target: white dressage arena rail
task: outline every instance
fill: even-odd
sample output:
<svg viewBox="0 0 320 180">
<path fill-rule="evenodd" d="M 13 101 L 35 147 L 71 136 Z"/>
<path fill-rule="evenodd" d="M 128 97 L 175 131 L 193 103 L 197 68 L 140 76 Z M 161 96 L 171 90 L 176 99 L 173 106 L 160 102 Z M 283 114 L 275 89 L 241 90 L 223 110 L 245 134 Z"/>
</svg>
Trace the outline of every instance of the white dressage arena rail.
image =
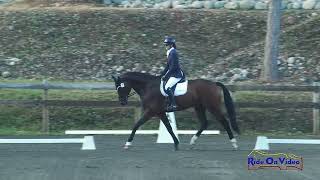
<svg viewBox="0 0 320 180">
<path fill-rule="evenodd" d="M 319 144 L 320 146 L 320 140 L 314 139 L 269 139 L 265 136 L 258 136 L 257 139 L 256 144 L 254 150 L 270 150 L 269 144 Z"/>
<path fill-rule="evenodd" d="M 84 136 L 84 138 L 70 138 L 52 139 L 0 139 L 0 145 L 1 143 L 4 144 L 63 144 L 78 143 L 82 144 L 82 150 L 94 150 L 96 149 L 95 145 L 94 138 L 93 136 Z"/>
<path fill-rule="evenodd" d="M 65 131 L 65 134 L 74 135 L 103 135 L 101 134 L 108 135 L 118 135 L 131 134 L 132 130 L 69 130 Z M 136 134 L 158 134 L 157 143 L 173 143 L 173 140 L 171 136 L 168 132 L 164 124 L 163 124 L 161 120 L 160 123 L 159 130 L 138 130 L 137 129 Z M 177 130 L 177 129 L 174 112 L 170 113 L 167 113 L 167 117 L 169 118 L 172 129 L 177 138 L 179 139 L 178 135 L 181 134 L 190 134 L 194 135 L 198 131 L 194 130 Z M 201 133 L 203 134 L 211 134 L 216 135 L 220 134 L 220 130 L 206 130 Z"/>
<path fill-rule="evenodd" d="M 65 134 L 70 135 L 127 135 L 131 134 L 132 131 L 130 130 L 69 130 L 65 131 Z M 136 133 L 137 134 L 151 135 L 154 134 L 156 135 L 159 134 L 159 130 L 137 130 Z M 180 134 L 188 134 L 193 135 L 198 131 L 194 130 L 177 130 L 177 133 Z M 201 133 L 204 134 L 216 135 L 220 134 L 220 132 L 219 130 L 206 130 Z"/>
</svg>

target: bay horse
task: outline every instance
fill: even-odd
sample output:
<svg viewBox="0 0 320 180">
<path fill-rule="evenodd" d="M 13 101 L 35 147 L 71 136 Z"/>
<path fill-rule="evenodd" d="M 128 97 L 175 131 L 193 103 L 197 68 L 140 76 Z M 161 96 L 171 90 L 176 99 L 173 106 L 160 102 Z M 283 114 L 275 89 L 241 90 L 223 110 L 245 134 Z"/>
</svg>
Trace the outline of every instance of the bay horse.
<svg viewBox="0 0 320 180">
<path fill-rule="evenodd" d="M 191 139 L 190 144 L 194 144 L 197 139 L 201 135 L 202 131 L 206 129 L 208 125 L 208 121 L 206 117 L 206 110 L 213 114 L 226 130 L 233 147 L 237 150 L 237 142 L 230 127 L 239 135 L 240 133 L 236 120 L 236 115 L 233 101 L 229 91 L 222 83 L 201 79 L 196 79 L 194 80 L 188 80 L 188 88 L 186 94 L 179 96 L 175 96 L 176 102 L 178 107 L 177 112 L 192 107 L 194 108 L 201 126 L 197 132 Z M 161 76 L 154 76 L 147 73 L 133 72 L 128 72 L 116 77 L 112 75 L 118 95 L 119 100 L 121 105 L 126 105 L 128 102 L 128 97 L 133 94 L 130 93 L 132 89 L 139 95 L 141 100 L 143 111 L 141 118 L 136 123 L 133 128 L 130 136 L 125 144 L 124 148 L 127 149 L 132 143 L 135 133 L 139 128 L 143 124 L 153 117 L 159 117 L 172 137 L 174 142 L 174 146 L 175 150 L 178 150 L 179 141 L 173 132 L 172 128 L 166 114 L 166 102 L 165 98 L 160 91 L 160 84 Z M 225 114 L 228 114 L 231 126 L 226 118 Z"/>
</svg>

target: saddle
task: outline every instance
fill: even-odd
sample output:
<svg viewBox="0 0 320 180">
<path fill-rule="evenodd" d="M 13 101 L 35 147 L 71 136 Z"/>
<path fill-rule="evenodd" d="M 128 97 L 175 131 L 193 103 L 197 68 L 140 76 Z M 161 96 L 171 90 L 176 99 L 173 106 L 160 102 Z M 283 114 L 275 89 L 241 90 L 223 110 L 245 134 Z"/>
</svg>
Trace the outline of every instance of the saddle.
<svg viewBox="0 0 320 180">
<path fill-rule="evenodd" d="M 186 94 L 188 85 L 188 80 L 185 79 L 187 78 L 182 78 L 176 85 L 172 87 L 172 88 L 174 92 L 174 96 L 178 96 Z M 166 84 L 165 82 L 161 80 L 160 87 L 160 91 L 162 95 L 167 97 L 168 95 L 166 91 L 165 90 L 165 84 Z"/>
</svg>

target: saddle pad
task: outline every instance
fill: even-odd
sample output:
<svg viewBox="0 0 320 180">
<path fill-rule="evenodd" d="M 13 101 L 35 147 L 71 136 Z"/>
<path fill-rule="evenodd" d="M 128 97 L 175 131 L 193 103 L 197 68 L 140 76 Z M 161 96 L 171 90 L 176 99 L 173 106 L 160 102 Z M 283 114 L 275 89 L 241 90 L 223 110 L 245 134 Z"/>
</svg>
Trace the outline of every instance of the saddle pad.
<svg viewBox="0 0 320 180">
<path fill-rule="evenodd" d="M 186 94 L 188 85 L 188 80 L 185 81 L 177 84 L 174 92 L 174 96 L 178 96 Z M 161 81 L 160 86 L 160 90 L 162 95 L 164 96 L 168 96 L 164 90 L 163 85 L 163 83 L 165 82 Z"/>
</svg>

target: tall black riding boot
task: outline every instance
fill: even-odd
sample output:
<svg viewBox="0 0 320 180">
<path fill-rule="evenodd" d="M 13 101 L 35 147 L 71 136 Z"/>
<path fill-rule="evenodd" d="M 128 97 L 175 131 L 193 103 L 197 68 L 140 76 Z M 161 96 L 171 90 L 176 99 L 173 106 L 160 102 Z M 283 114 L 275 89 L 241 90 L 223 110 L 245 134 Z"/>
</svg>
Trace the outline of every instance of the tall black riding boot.
<svg viewBox="0 0 320 180">
<path fill-rule="evenodd" d="M 168 88 L 168 94 L 170 103 L 169 104 L 167 107 L 167 111 L 170 112 L 176 111 L 177 107 L 174 96 L 174 92 L 173 92 L 172 88 Z"/>
</svg>

